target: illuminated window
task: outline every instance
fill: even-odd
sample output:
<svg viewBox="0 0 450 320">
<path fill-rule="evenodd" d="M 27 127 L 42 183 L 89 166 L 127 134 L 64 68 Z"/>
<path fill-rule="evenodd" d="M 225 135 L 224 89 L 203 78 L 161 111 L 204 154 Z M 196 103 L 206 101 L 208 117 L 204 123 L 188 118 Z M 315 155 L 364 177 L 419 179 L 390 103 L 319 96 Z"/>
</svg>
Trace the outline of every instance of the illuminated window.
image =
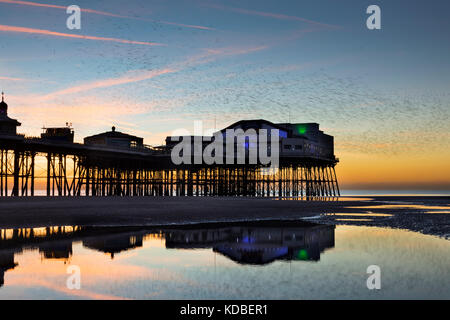
<svg viewBox="0 0 450 320">
<path fill-rule="evenodd" d="M 306 131 L 306 125 L 298 125 L 297 128 L 297 132 L 302 135 L 306 133 L 307 129 Z"/>
</svg>

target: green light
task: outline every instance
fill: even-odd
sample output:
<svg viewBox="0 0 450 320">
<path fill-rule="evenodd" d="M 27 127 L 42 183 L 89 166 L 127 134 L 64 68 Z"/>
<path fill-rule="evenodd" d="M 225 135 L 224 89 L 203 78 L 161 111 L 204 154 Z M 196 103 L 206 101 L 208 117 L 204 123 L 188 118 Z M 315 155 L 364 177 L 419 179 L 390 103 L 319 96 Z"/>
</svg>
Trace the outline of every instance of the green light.
<svg viewBox="0 0 450 320">
<path fill-rule="evenodd" d="M 298 133 L 301 134 L 305 134 L 306 132 L 306 126 L 302 125 L 301 125 L 297 127 Z"/>
<path fill-rule="evenodd" d="M 297 258 L 300 260 L 308 260 L 308 254 L 306 250 L 305 249 L 301 249 L 298 253 Z"/>
</svg>

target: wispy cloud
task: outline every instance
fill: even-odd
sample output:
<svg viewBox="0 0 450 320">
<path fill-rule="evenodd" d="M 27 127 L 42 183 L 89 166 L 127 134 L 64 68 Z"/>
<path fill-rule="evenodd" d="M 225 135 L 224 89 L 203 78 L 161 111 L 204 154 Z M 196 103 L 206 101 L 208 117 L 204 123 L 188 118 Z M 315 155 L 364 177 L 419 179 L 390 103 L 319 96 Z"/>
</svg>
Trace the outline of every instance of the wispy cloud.
<svg viewBox="0 0 450 320">
<path fill-rule="evenodd" d="M 178 71 L 175 69 L 165 68 L 165 69 L 146 71 L 130 72 L 120 77 L 100 80 L 83 84 L 58 91 L 52 93 L 47 95 L 43 96 L 43 99 L 46 100 L 52 99 L 58 96 L 77 93 L 86 91 L 118 85 L 136 82 L 151 79 L 158 76 L 165 74 L 172 73 Z"/>
<path fill-rule="evenodd" d="M 175 73 L 187 68 L 203 64 L 209 63 L 221 57 L 248 54 L 265 49 L 265 46 L 260 46 L 256 47 L 232 47 L 216 49 L 205 49 L 200 53 L 187 58 L 180 62 L 174 63 L 165 68 L 153 70 L 138 70 L 130 71 L 119 77 L 104 79 L 74 86 L 61 90 L 57 91 L 41 97 L 42 100 L 50 100 L 59 96 L 83 92 L 95 89 L 105 88 L 113 86 L 137 82 L 151 79 L 162 75 Z"/>
<path fill-rule="evenodd" d="M 4 25 L 0 25 L 0 31 L 7 32 L 19 33 L 38 34 L 49 36 L 61 37 L 81 39 L 89 40 L 106 41 L 129 44 L 134 44 L 152 46 L 160 46 L 165 45 L 158 43 L 154 42 L 150 42 L 136 41 L 123 39 L 104 37 L 90 36 L 84 35 L 70 34 L 57 32 L 41 29 L 30 28 L 13 26 Z"/>
<path fill-rule="evenodd" d="M 330 28 L 341 28 L 340 26 L 329 24 L 323 23 L 316 21 L 296 16 L 292 16 L 283 14 L 266 12 L 246 9 L 226 6 L 218 4 L 207 3 L 203 5 L 211 8 L 217 9 L 234 12 L 242 14 L 258 16 L 276 19 L 281 20 L 298 21 L 318 26 Z"/>
<path fill-rule="evenodd" d="M 0 76 L 0 80 L 11 81 L 29 81 L 29 80 L 21 78 L 8 77 Z"/>
<path fill-rule="evenodd" d="M 4 3 L 29 6 L 42 7 L 67 10 L 67 6 L 62 6 L 58 5 L 50 4 L 39 3 L 26 1 L 6 0 L 0 0 L 0 3 Z M 121 18 L 132 18 L 127 16 L 101 11 L 90 9 L 85 9 L 81 8 L 81 11 L 84 12 L 102 15 Z"/>
<path fill-rule="evenodd" d="M 268 48 L 268 46 L 263 45 L 261 46 L 234 46 L 219 48 L 205 48 L 199 53 L 194 55 L 179 63 L 174 64 L 174 68 L 184 68 L 188 66 L 192 66 L 209 63 L 221 58 L 232 56 L 250 54 L 259 51 L 264 50 Z"/>
<path fill-rule="evenodd" d="M 215 30 L 214 28 L 197 25 L 179 23 L 167 21 L 160 21 L 152 19 L 136 17 L 118 14 L 86 8 L 81 8 L 82 12 L 106 16 L 119 18 L 130 19 L 145 21 L 155 22 L 163 24 L 172 25 L 181 27 L 197 29 L 206 30 Z M 29 6 L 50 8 L 66 10 L 67 7 L 58 5 L 41 3 L 27 1 L 11 0 L 0 0 L 0 3 L 12 4 Z"/>
<path fill-rule="evenodd" d="M 148 19 L 142 18 L 136 18 L 136 19 L 145 21 L 149 21 L 163 24 L 172 25 L 181 27 L 197 29 L 206 30 L 216 30 L 216 28 L 209 27 L 197 25 L 187 24 L 178 23 L 161 20 Z"/>
</svg>

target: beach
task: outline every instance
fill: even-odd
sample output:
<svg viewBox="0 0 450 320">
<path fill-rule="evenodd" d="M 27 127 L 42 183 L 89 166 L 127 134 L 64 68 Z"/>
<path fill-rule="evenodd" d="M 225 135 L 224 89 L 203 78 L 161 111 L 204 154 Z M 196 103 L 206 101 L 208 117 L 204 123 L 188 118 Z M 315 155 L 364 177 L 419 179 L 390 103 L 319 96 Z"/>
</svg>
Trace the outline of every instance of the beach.
<svg viewBox="0 0 450 320">
<path fill-rule="evenodd" d="M 24 228 L 69 225 L 103 227 L 113 226 L 118 227 L 144 227 L 222 222 L 236 222 L 266 220 L 303 220 L 317 223 L 374 226 L 406 229 L 447 238 L 450 236 L 450 224 L 448 219 L 450 212 L 450 196 L 372 196 L 370 197 L 345 197 L 326 200 L 309 201 L 292 199 L 231 197 L 57 197 L 4 198 L 0 199 L 0 228 Z"/>
</svg>

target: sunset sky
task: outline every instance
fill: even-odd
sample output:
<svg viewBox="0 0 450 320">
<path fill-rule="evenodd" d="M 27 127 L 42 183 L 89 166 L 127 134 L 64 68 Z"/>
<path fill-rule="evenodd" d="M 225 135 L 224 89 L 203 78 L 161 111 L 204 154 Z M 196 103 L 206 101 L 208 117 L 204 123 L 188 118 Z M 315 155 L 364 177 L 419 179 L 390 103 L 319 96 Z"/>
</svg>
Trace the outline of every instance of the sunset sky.
<svg viewBox="0 0 450 320">
<path fill-rule="evenodd" d="M 178 128 L 192 129 L 194 120 L 204 120 L 204 128 L 221 128 L 241 119 L 265 119 L 276 122 L 318 122 L 323 130 L 335 137 L 335 154 L 341 160 L 336 168 L 341 187 L 349 189 L 421 189 L 450 190 L 450 40 L 450 2 L 444 0 L 424 1 L 298 0 L 256 1 L 236 0 L 224 1 L 196 0 L 60 1 L 56 0 L 28 1 L 0 0 L 0 90 L 4 90 L 10 116 L 22 122 L 19 132 L 34 136 L 39 135 L 43 126 L 62 126 L 67 122 L 73 123 L 77 142 L 86 136 L 108 130 L 114 125 L 120 131 L 143 136 L 146 144 L 162 144 L 165 137 Z M 371 3 L 381 6 L 382 30 L 368 30 L 366 9 Z M 68 30 L 66 7 L 73 4 L 81 7 L 81 30 Z"/>
</svg>

